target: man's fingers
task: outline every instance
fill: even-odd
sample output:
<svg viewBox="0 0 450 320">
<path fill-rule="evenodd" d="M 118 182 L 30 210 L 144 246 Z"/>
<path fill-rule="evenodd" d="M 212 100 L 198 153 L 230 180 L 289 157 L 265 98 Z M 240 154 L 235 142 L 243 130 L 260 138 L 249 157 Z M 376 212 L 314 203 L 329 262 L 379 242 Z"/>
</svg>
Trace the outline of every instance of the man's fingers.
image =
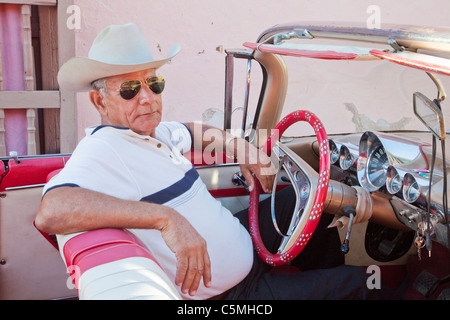
<svg viewBox="0 0 450 320">
<path fill-rule="evenodd" d="M 198 288 L 198 284 L 200 280 L 198 277 L 199 268 L 198 268 L 196 259 L 190 259 L 189 262 L 189 266 L 185 274 L 185 278 L 184 279 L 181 287 L 181 291 L 185 294 L 189 293 L 191 295 L 195 295 L 196 292 Z"/>
<path fill-rule="evenodd" d="M 189 261 L 189 265 L 184 274 L 184 278 L 181 284 L 181 290 L 184 294 L 188 294 L 192 296 L 195 296 L 197 292 L 200 285 L 202 277 L 204 282 L 205 287 L 209 287 L 211 283 L 211 277 L 210 266 L 207 267 L 205 263 L 202 259 L 191 258 Z M 181 273 L 179 277 L 182 277 Z M 209 262 L 209 256 L 208 259 Z"/>
<path fill-rule="evenodd" d="M 258 178 L 263 189 L 266 193 L 271 193 L 272 190 L 271 189 L 273 185 L 273 178 L 272 180 L 271 176 L 265 175 L 259 175 Z"/>
<path fill-rule="evenodd" d="M 241 172 L 245 179 L 245 181 L 247 184 L 249 188 L 249 191 L 252 191 L 254 187 L 254 178 L 252 174 L 252 171 L 248 168 L 242 168 L 241 166 Z"/>
<path fill-rule="evenodd" d="M 188 268 L 189 264 L 188 260 L 185 258 L 183 258 L 177 257 L 178 262 L 177 263 L 177 269 L 175 283 L 178 286 L 182 286 L 184 282 Z"/>
<path fill-rule="evenodd" d="M 263 174 L 258 177 L 263 188 L 266 193 L 271 193 L 274 182 L 274 176 L 265 174 Z"/>
<path fill-rule="evenodd" d="M 209 255 L 207 251 L 205 251 L 204 256 L 204 264 L 205 262 L 204 268 L 203 279 L 205 287 L 209 288 L 211 285 L 212 280 L 211 269 L 211 265 Z"/>
</svg>

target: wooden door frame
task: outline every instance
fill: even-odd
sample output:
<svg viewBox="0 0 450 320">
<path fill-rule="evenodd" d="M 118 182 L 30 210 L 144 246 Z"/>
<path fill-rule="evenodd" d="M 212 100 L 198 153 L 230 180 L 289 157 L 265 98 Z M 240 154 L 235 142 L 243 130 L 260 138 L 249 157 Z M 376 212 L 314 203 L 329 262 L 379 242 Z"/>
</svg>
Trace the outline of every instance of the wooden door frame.
<svg viewBox="0 0 450 320">
<path fill-rule="evenodd" d="M 77 98 L 76 93 L 60 90 L 56 79 L 59 68 L 68 60 L 76 55 L 76 42 L 75 31 L 67 28 L 67 20 L 69 16 L 67 9 L 74 4 L 74 0 L 0 0 L 0 3 L 6 3 L 28 5 L 38 5 L 41 22 L 41 53 L 43 64 L 43 90 L 36 91 L 0 92 L 1 109 L 34 108 L 43 109 L 45 125 L 44 133 L 46 138 L 45 149 L 41 153 L 72 153 L 78 142 Z"/>
</svg>

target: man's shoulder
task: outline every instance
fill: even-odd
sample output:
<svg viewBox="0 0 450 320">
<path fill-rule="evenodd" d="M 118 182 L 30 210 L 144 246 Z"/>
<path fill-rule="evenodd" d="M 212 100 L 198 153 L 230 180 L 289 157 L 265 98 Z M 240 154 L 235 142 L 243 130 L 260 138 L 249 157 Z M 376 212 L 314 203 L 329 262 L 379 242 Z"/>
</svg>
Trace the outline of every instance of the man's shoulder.
<svg viewBox="0 0 450 320">
<path fill-rule="evenodd" d="M 86 135 L 80 143 L 84 141 L 85 143 L 94 144 L 105 144 L 117 147 L 121 143 L 131 143 L 134 139 L 142 137 L 128 128 L 106 125 L 100 125 L 102 126 L 93 127 L 86 129 Z"/>
<path fill-rule="evenodd" d="M 111 156 L 111 153 L 115 153 L 115 151 L 121 144 L 125 139 L 120 137 L 126 137 L 120 132 L 124 133 L 129 130 L 127 128 L 123 128 L 101 125 L 103 126 L 98 126 L 87 128 L 85 137 L 80 141 L 74 151 L 72 156 L 83 156 L 88 155 L 89 157 L 93 157 L 97 154 L 99 157 L 106 156 Z"/>
<path fill-rule="evenodd" d="M 107 135 L 120 135 L 129 131 L 132 131 L 128 128 L 108 125 L 101 125 L 97 126 L 93 126 L 86 129 L 85 132 L 86 135 L 85 138 L 94 137 L 99 137 Z"/>
</svg>

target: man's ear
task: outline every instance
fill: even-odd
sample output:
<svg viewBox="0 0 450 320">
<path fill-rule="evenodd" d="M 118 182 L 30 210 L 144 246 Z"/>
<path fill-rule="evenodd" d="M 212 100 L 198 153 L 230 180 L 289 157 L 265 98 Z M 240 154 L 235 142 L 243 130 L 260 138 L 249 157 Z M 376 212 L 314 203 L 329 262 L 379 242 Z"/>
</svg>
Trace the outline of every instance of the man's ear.
<svg viewBox="0 0 450 320">
<path fill-rule="evenodd" d="M 106 117 L 107 115 L 107 110 L 103 103 L 104 99 L 104 96 L 97 90 L 91 90 L 89 94 L 89 95 L 91 102 L 97 110 L 101 115 L 102 117 Z"/>
</svg>

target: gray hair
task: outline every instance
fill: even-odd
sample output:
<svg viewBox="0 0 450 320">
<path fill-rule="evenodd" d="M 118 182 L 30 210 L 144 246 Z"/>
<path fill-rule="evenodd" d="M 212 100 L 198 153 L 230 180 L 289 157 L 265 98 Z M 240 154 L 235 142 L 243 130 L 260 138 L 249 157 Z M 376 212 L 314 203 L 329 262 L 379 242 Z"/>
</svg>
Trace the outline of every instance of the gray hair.
<svg viewBox="0 0 450 320">
<path fill-rule="evenodd" d="M 103 79 L 94 80 L 96 81 L 92 82 L 92 88 L 95 90 L 99 91 L 102 95 L 106 97 L 107 93 L 107 88 L 106 84 L 107 80 L 106 78 L 101 78 Z"/>
</svg>

